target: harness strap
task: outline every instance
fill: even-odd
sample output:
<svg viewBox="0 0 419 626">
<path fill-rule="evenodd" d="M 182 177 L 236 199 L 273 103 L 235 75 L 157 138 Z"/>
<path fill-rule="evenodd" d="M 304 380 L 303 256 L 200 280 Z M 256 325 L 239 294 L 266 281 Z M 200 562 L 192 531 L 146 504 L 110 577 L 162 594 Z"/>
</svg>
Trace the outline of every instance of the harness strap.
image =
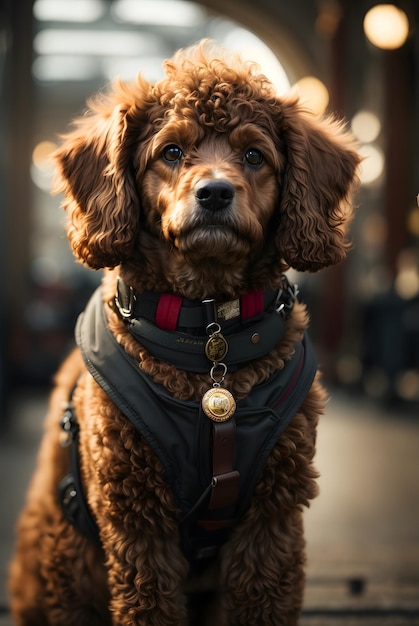
<svg viewBox="0 0 419 626">
<path fill-rule="evenodd" d="M 234 417 L 229 420 L 219 423 L 213 423 L 213 474 L 211 496 L 208 508 L 210 510 L 215 510 L 224 508 L 233 504 L 237 501 L 240 475 L 239 471 L 234 471 L 232 466 L 233 462 L 233 455 L 236 427 Z"/>
<path fill-rule="evenodd" d="M 64 515 L 68 522 L 77 529 L 91 542 L 98 547 L 101 546 L 101 542 L 97 525 L 88 505 L 84 491 L 80 465 L 79 452 L 79 428 L 74 409 L 70 400 L 65 409 L 60 424 L 62 430 L 61 447 L 70 447 L 70 473 L 65 476 L 61 481 L 58 487 L 58 498 Z"/>
</svg>

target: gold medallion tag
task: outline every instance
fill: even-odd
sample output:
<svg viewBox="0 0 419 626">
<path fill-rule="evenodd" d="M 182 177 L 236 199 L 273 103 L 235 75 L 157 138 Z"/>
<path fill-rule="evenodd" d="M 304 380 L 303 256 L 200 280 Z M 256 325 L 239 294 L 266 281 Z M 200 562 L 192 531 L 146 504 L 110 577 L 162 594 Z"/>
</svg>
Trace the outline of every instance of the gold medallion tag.
<svg viewBox="0 0 419 626">
<path fill-rule="evenodd" d="M 209 338 L 206 344 L 205 349 L 205 353 L 208 359 L 213 362 L 218 362 L 222 361 L 225 357 L 228 351 L 228 345 L 226 340 L 221 333 L 213 333 Z"/>
<path fill-rule="evenodd" d="M 234 413 L 236 409 L 236 403 L 231 393 L 225 389 L 217 386 L 212 388 L 205 393 L 202 399 L 202 407 L 206 415 L 212 420 L 216 422 L 223 422 L 228 420 Z"/>
</svg>

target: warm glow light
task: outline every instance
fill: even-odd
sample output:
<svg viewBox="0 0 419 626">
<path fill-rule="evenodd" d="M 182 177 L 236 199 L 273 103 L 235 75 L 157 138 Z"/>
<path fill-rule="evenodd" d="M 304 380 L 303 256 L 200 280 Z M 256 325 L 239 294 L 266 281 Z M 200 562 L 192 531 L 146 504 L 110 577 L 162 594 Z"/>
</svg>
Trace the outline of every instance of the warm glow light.
<svg viewBox="0 0 419 626">
<path fill-rule="evenodd" d="M 375 141 L 381 132 L 381 123 L 377 116 L 372 112 L 361 110 L 353 117 L 351 124 L 351 128 L 353 132 L 360 141 L 364 143 L 369 143 Z"/>
<path fill-rule="evenodd" d="M 318 79 L 312 76 L 306 76 L 297 81 L 293 86 L 292 91 L 298 95 L 303 105 L 314 113 L 320 115 L 324 113 L 329 103 L 329 94 L 325 85 Z"/>
<path fill-rule="evenodd" d="M 396 383 L 396 388 L 399 396 L 405 400 L 410 401 L 415 401 L 419 399 L 419 370 L 407 370 L 402 372 L 397 376 Z"/>
<path fill-rule="evenodd" d="M 366 13 L 364 20 L 364 32 L 371 43 L 376 46 L 383 49 L 396 49 L 402 46 L 406 41 L 409 31 L 409 22 L 406 14 L 402 10 L 395 6 L 390 4 L 381 4 L 375 6 Z"/>
<path fill-rule="evenodd" d="M 419 208 L 416 207 L 412 209 L 408 215 L 407 220 L 407 227 L 410 233 L 415 236 L 419 238 Z"/>
<path fill-rule="evenodd" d="M 416 297 L 419 293 L 419 269 L 417 264 L 416 255 L 412 250 L 406 249 L 401 252 L 398 259 L 398 272 L 395 281 L 395 289 L 400 298 L 409 299 Z"/>
<path fill-rule="evenodd" d="M 359 150 L 360 153 L 364 158 L 360 166 L 360 178 L 361 184 L 366 185 L 373 183 L 381 176 L 384 168 L 384 156 L 382 151 L 376 147 L 371 145 L 364 145 Z"/>
<path fill-rule="evenodd" d="M 40 141 L 35 147 L 32 154 L 32 160 L 35 166 L 41 169 L 49 169 L 51 166 L 51 154 L 57 147 L 56 143 L 49 141 Z"/>
<path fill-rule="evenodd" d="M 397 276 L 395 280 L 395 289 L 397 293 L 401 298 L 406 299 L 410 299 L 416 297 L 419 293 L 419 276 L 417 268 L 412 267 L 408 267 L 401 270 Z"/>
<path fill-rule="evenodd" d="M 54 168 L 54 167 L 51 157 L 52 152 L 58 147 L 56 143 L 49 141 L 40 141 L 35 147 L 32 154 L 31 177 L 36 186 L 43 190 L 48 192 L 50 191 Z"/>
</svg>

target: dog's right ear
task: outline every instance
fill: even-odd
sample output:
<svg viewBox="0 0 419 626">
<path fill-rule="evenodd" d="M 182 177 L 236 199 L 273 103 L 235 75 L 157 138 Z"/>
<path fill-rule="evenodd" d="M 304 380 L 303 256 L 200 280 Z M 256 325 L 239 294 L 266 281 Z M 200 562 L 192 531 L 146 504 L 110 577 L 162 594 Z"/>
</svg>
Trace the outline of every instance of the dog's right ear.
<svg viewBox="0 0 419 626">
<path fill-rule="evenodd" d="M 138 78 L 136 84 L 129 89 L 121 83 L 116 83 L 112 94 L 92 102 L 85 116 L 75 121 L 75 129 L 63 137 L 63 144 L 53 155 L 57 168 L 53 192 L 64 192 L 63 207 L 68 210 L 69 220 L 67 234 L 74 253 L 78 259 L 93 269 L 116 266 L 130 257 L 138 234 L 140 213 L 139 198 L 134 178 L 132 162 L 132 154 L 145 123 L 146 103 L 150 101 L 151 86 L 142 78 Z"/>
</svg>

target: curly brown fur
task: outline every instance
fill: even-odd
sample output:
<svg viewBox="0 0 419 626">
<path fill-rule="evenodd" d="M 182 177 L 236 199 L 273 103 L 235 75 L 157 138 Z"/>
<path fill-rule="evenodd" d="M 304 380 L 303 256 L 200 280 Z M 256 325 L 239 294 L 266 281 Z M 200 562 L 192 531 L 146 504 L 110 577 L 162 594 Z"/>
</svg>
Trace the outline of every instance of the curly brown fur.
<svg viewBox="0 0 419 626">
<path fill-rule="evenodd" d="M 140 76 L 134 85 L 115 84 L 112 94 L 98 98 L 66 137 L 56 155 L 58 169 L 56 190 L 64 192 L 64 206 L 69 215 L 68 236 L 77 259 L 94 269 L 106 268 L 102 289 L 112 332 L 124 349 L 137 359 L 143 371 L 181 400 L 200 399 L 210 385 L 208 375 L 185 372 L 155 358 L 132 337 L 112 306 L 117 274 L 139 294 L 147 290 L 167 292 L 198 300 L 209 296 L 227 300 L 256 289 L 276 288 L 288 267 L 311 272 L 341 261 L 349 248 L 344 236 L 351 216 L 351 198 L 359 158 L 341 123 L 328 119 L 320 121 L 304 111 L 296 100 L 278 97 L 269 81 L 252 65 L 204 43 L 180 52 L 165 64 L 166 76 L 153 86 Z M 251 506 L 233 530 L 216 563 L 199 579 L 188 580 L 189 566 L 181 548 L 177 508 L 158 457 L 86 371 L 78 350 L 65 362 L 57 378 L 38 465 L 19 524 L 17 551 L 11 566 L 10 586 L 15 626 L 133 626 L 182 626 L 198 623 L 187 603 L 187 593 L 210 590 L 216 601 L 205 609 L 208 622 L 223 625 L 291 626 L 297 623 L 304 589 L 304 547 L 302 510 L 316 494 L 316 472 L 312 465 L 317 419 L 324 409 L 325 395 L 318 377 L 284 434 L 278 439 L 254 491 Z M 98 524 L 102 548 L 95 547 L 66 522 L 56 500 L 57 485 L 69 468 L 68 452 L 59 445 L 59 417 L 75 384 L 74 403 L 79 422 L 81 467 L 89 506 Z M 225 385 L 239 401 L 289 360 L 309 323 L 304 305 L 296 302 L 283 339 L 272 352 L 227 374 Z M 234 192 L 221 210 L 206 210 L 197 195 L 202 181 L 225 181 Z"/>
</svg>

